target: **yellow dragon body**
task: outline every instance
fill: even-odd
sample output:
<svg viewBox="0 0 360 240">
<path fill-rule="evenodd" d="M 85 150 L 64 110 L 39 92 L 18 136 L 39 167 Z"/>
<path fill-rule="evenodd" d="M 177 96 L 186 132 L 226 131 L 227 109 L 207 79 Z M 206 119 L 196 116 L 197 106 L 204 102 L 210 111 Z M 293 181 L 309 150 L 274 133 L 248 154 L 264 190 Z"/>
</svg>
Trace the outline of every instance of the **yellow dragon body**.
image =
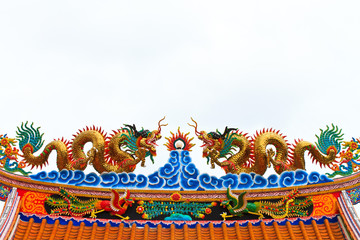
<svg viewBox="0 0 360 240">
<path fill-rule="evenodd" d="M 307 150 L 310 154 L 312 159 L 320 164 L 329 166 L 335 163 L 336 155 L 340 152 L 342 136 L 341 131 L 336 127 L 322 131 L 316 145 L 306 141 L 295 141 L 295 144 L 289 145 L 282 134 L 272 129 L 262 130 L 251 138 L 234 128 L 225 128 L 224 133 L 218 131 L 214 132 L 197 131 L 198 123 L 192 119 L 195 125 L 188 124 L 195 128 L 195 132 L 199 139 L 204 142 L 203 149 L 203 157 L 207 158 L 213 169 L 217 165 L 223 168 L 226 173 L 231 173 L 238 174 L 243 172 L 248 173 L 253 172 L 262 176 L 272 164 L 276 173 L 280 174 L 284 171 L 293 171 L 297 169 L 305 169 L 305 160 L 304 155 Z M 276 150 L 267 148 L 272 145 Z"/>
<path fill-rule="evenodd" d="M 88 164 L 92 165 L 98 173 L 107 172 L 131 172 L 135 170 L 137 164 L 140 162 L 143 167 L 145 166 L 145 158 L 148 157 L 153 161 L 153 156 L 156 156 L 156 143 L 161 137 L 161 127 L 166 125 L 160 123 L 164 118 L 159 121 L 157 130 L 151 131 L 142 129 L 139 132 L 134 125 L 125 125 L 125 127 L 115 132 L 109 137 L 100 129 L 94 127 L 85 129 L 78 132 L 74 137 L 73 141 L 69 142 L 62 139 L 53 141 L 46 145 L 44 150 L 38 157 L 33 154 L 43 146 L 42 136 L 39 131 L 39 128 L 35 129 L 32 125 L 29 127 L 23 124 L 17 131 L 20 149 L 22 150 L 24 159 L 29 166 L 36 167 L 41 167 L 47 163 L 50 154 L 54 149 L 57 154 L 57 166 L 59 170 L 65 169 L 74 170 L 84 170 Z M 83 146 L 87 143 L 92 143 L 92 147 L 86 154 Z"/>
</svg>

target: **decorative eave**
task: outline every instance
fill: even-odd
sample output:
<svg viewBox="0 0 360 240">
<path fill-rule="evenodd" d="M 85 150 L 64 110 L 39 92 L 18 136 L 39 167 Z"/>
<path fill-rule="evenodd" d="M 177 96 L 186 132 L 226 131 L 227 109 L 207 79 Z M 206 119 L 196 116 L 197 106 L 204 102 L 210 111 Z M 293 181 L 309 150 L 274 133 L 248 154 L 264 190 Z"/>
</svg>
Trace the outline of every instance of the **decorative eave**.
<svg viewBox="0 0 360 240">
<path fill-rule="evenodd" d="M 236 239 L 311 239 L 318 239 L 322 238 L 327 239 L 345 239 L 337 215 L 314 218 L 301 218 L 274 220 L 267 221 L 263 220 L 214 222 L 205 221 L 183 222 L 179 221 L 175 222 L 164 222 L 134 221 L 123 222 L 121 221 L 94 221 L 80 220 L 69 218 L 51 218 L 43 216 L 31 215 L 25 215 L 21 214 L 16 230 L 12 234 L 15 239 L 54 239 L 55 236 L 60 239 L 149 239 L 168 239 L 172 240 L 179 239 L 225 239 L 229 240 Z"/>
</svg>

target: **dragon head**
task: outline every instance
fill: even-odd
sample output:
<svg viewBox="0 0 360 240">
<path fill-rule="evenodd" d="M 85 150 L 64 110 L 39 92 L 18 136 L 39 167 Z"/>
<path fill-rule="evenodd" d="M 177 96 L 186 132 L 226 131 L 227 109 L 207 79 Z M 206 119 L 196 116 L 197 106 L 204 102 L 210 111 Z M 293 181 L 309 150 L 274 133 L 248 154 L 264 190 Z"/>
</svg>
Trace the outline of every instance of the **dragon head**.
<svg viewBox="0 0 360 240">
<path fill-rule="evenodd" d="M 203 147 L 204 147 L 204 149 L 210 148 L 214 146 L 215 145 L 215 141 L 219 138 L 214 137 L 214 132 L 207 133 L 206 131 L 200 131 L 200 133 L 197 129 L 198 125 L 196 121 L 192 118 L 190 119 L 196 124 L 194 125 L 188 123 L 188 125 L 194 127 L 195 131 L 195 133 L 197 136 L 199 140 L 203 141 L 204 144 L 200 146 Z"/>
<path fill-rule="evenodd" d="M 214 132 L 210 132 L 208 133 L 204 131 L 200 131 L 200 133 L 197 129 L 198 125 L 196 121 L 192 118 L 191 119 L 195 125 L 189 124 L 188 122 L 188 125 L 194 127 L 195 131 L 195 133 L 197 136 L 199 140 L 203 141 L 204 144 L 200 147 L 203 147 L 203 157 L 207 157 L 209 162 L 209 155 L 212 150 L 220 151 L 223 149 L 224 141 L 228 138 L 232 131 L 237 130 L 236 128 L 230 128 L 226 127 L 223 133 L 222 133 L 217 130 Z"/>
<path fill-rule="evenodd" d="M 160 139 L 161 139 L 161 127 L 163 126 L 167 126 L 167 124 L 161 124 L 161 123 L 165 118 L 164 116 L 158 123 L 158 130 L 153 130 L 152 132 L 148 132 L 147 136 L 144 138 L 140 140 L 140 146 L 147 148 L 152 156 L 156 156 L 156 146 L 159 146 L 155 143 Z"/>
<path fill-rule="evenodd" d="M 156 156 L 156 146 L 159 146 L 155 143 L 160 139 L 161 139 L 161 127 L 163 126 L 167 126 L 167 124 L 161 124 L 161 123 L 165 118 L 164 116 L 158 123 L 158 129 L 153 131 L 145 130 L 146 129 L 137 130 L 135 125 L 124 125 L 130 129 L 133 135 L 136 139 L 136 144 L 138 148 L 142 148 L 147 150 L 149 152 L 145 155 L 152 157 L 152 156 Z"/>
</svg>

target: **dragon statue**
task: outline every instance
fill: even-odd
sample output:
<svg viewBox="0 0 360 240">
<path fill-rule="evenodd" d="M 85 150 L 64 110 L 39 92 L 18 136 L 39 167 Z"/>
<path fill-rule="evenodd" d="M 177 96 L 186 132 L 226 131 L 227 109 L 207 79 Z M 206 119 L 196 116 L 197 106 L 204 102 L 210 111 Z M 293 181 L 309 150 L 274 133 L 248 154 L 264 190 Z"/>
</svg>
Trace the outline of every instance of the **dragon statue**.
<svg viewBox="0 0 360 240">
<path fill-rule="evenodd" d="M 124 125 L 125 127 L 113 132 L 109 138 L 101 129 L 93 127 L 81 130 L 76 134 L 71 142 L 61 139 L 55 140 L 46 145 L 42 153 L 38 156 L 33 155 L 42 147 L 44 142 L 42 139 L 43 134 L 40 134 L 39 128 L 35 129 L 32 123 L 29 128 L 26 123 L 18 127 L 17 136 L 19 142 L 19 146 L 23 154 L 24 159 L 27 164 L 33 167 L 41 167 L 47 163 L 50 154 L 54 149 L 57 153 L 57 166 L 59 170 L 65 169 L 74 170 L 84 170 L 88 164 L 92 165 L 98 173 L 107 172 L 131 172 L 135 170 L 137 164 L 141 162 L 141 166 L 145 167 L 145 158 L 149 156 L 153 163 L 153 156 L 156 156 L 156 143 L 161 137 L 161 127 L 168 124 L 161 124 L 165 117 L 158 122 L 158 130 L 151 131 L 143 129 L 137 130 L 135 125 Z M 86 154 L 84 151 L 84 145 L 89 142 L 92 142 L 92 147 Z"/>
<path fill-rule="evenodd" d="M 108 212 L 112 215 L 117 216 L 125 220 L 130 218 L 128 217 L 123 217 L 129 206 L 131 207 L 134 202 L 134 199 L 130 199 L 130 191 L 127 189 L 122 197 L 116 190 L 112 190 L 111 196 L 111 200 L 106 200 L 92 199 L 85 201 L 80 200 L 75 196 L 68 192 L 64 189 L 60 189 L 59 193 L 61 197 L 60 199 L 53 196 L 49 196 L 45 202 L 51 207 L 53 207 L 56 209 L 51 210 L 51 215 L 69 215 L 73 217 L 82 217 L 90 213 L 92 218 L 96 218 L 96 214 L 104 211 Z"/>
<path fill-rule="evenodd" d="M 302 200 L 296 199 L 298 192 L 296 188 L 286 196 L 285 196 L 280 200 L 276 202 L 260 201 L 256 201 L 252 203 L 247 201 L 246 196 L 247 192 L 243 192 L 236 197 L 232 193 L 229 187 L 227 190 L 227 200 L 221 202 L 221 206 L 226 207 L 231 215 L 227 215 L 226 212 L 221 215 L 224 219 L 235 216 L 240 217 L 244 214 L 249 214 L 258 215 L 260 219 L 264 218 L 264 214 L 265 214 L 273 218 L 298 217 L 303 217 L 309 215 L 306 209 L 312 205 L 312 199 L 309 197 Z"/>
<path fill-rule="evenodd" d="M 253 172 L 257 174 L 262 175 L 266 172 L 267 168 L 273 165 L 276 172 L 280 174 L 284 171 L 293 171 L 297 169 L 305 169 L 305 162 L 304 153 L 308 151 L 312 160 L 318 162 L 321 166 L 325 165 L 331 168 L 336 162 L 337 154 L 341 151 L 342 132 L 333 124 L 331 130 L 328 126 L 325 131 L 321 130 L 320 136 L 315 136 L 319 139 L 316 145 L 306 141 L 298 140 L 290 146 L 283 135 L 272 129 L 262 130 L 251 138 L 234 128 L 230 128 L 226 127 L 223 133 L 218 131 L 212 132 L 198 131 L 198 125 L 196 121 L 191 118 L 194 124 L 188 124 L 194 128 L 196 134 L 203 143 L 203 157 L 207 158 L 213 169 L 217 165 L 223 168 L 226 173 L 231 173 L 238 174 L 243 172 L 248 173 Z M 272 148 L 268 149 L 270 145 L 276 148 L 276 153 Z M 221 162 L 220 159 L 226 159 Z"/>
<path fill-rule="evenodd" d="M 25 172 L 23 168 L 27 166 L 26 165 L 24 161 L 18 162 L 18 158 L 19 150 L 15 147 L 16 140 L 12 138 L 8 138 L 6 134 L 4 135 L 0 135 L 0 167 L 4 169 L 5 171 L 13 173 L 18 172 L 25 176 L 29 176 L 30 172 Z"/>
</svg>

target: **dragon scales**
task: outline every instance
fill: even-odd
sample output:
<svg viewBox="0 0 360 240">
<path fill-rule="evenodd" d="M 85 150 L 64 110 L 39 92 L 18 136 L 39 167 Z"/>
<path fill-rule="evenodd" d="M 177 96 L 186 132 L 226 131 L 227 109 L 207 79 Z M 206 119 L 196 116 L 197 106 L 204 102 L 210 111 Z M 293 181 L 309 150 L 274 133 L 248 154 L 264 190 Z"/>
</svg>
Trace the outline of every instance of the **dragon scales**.
<svg viewBox="0 0 360 240">
<path fill-rule="evenodd" d="M 84 170 L 90 163 L 98 173 L 107 172 L 131 172 L 135 170 L 137 164 L 141 162 L 141 166 L 145 167 L 145 158 L 148 157 L 153 161 L 153 156 L 156 156 L 156 143 L 161 137 L 161 127 L 167 124 L 161 124 L 164 118 L 158 122 L 158 129 L 153 131 L 145 130 L 137 130 L 135 125 L 127 125 L 123 128 L 114 132 L 109 138 L 102 130 L 94 127 L 81 130 L 76 134 L 71 142 L 61 139 L 50 142 L 39 156 L 34 155 L 42 146 L 44 142 L 38 128 L 36 130 L 32 125 L 28 128 L 27 123 L 22 125 L 17 131 L 19 142 L 19 146 L 23 154 L 24 159 L 27 164 L 33 167 L 41 167 L 47 163 L 50 154 L 54 149 L 57 153 L 57 166 L 59 170 L 65 169 L 74 170 Z M 84 145 L 89 142 L 93 143 L 91 148 L 86 155 L 84 149 Z"/>
<path fill-rule="evenodd" d="M 331 168 L 336 164 L 336 157 L 341 149 L 341 143 L 342 137 L 341 130 L 334 126 L 330 130 L 329 127 L 318 136 L 318 142 L 316 145 L 306 141 L 299 140 L 290 146 L 283 136 L 277 131 L 270 129 L 261 131 L 251 138 L 235 129 L 226 127 L 223 133 L 218 131 L 212 132 L 198 131 L 198 125 L 196 121 L 191 118 L 195 125 L 188 124 L 195 128 L 195 133 L 203 143 L 203 157 L 207 158 L 213 169 L 217 165 L 223 168 L 226 173 L 230 173 L 239 174 L 243 172 L 248 173 L 253 172 L 262 176 L 272 164 L 276 173 L 280 174 L 284 171 L 293 171 L 297 169 L 305 169 L 305 162 L 304 153 L 308 151 L 313 161 L 319 162 L 321 166 L 325 165 Z M 270 145 L 276 148 L 276 152 L 271 148 L 266 148 Z M 226 159 L 221 162 L 220 159 Z"/>
</svg>

